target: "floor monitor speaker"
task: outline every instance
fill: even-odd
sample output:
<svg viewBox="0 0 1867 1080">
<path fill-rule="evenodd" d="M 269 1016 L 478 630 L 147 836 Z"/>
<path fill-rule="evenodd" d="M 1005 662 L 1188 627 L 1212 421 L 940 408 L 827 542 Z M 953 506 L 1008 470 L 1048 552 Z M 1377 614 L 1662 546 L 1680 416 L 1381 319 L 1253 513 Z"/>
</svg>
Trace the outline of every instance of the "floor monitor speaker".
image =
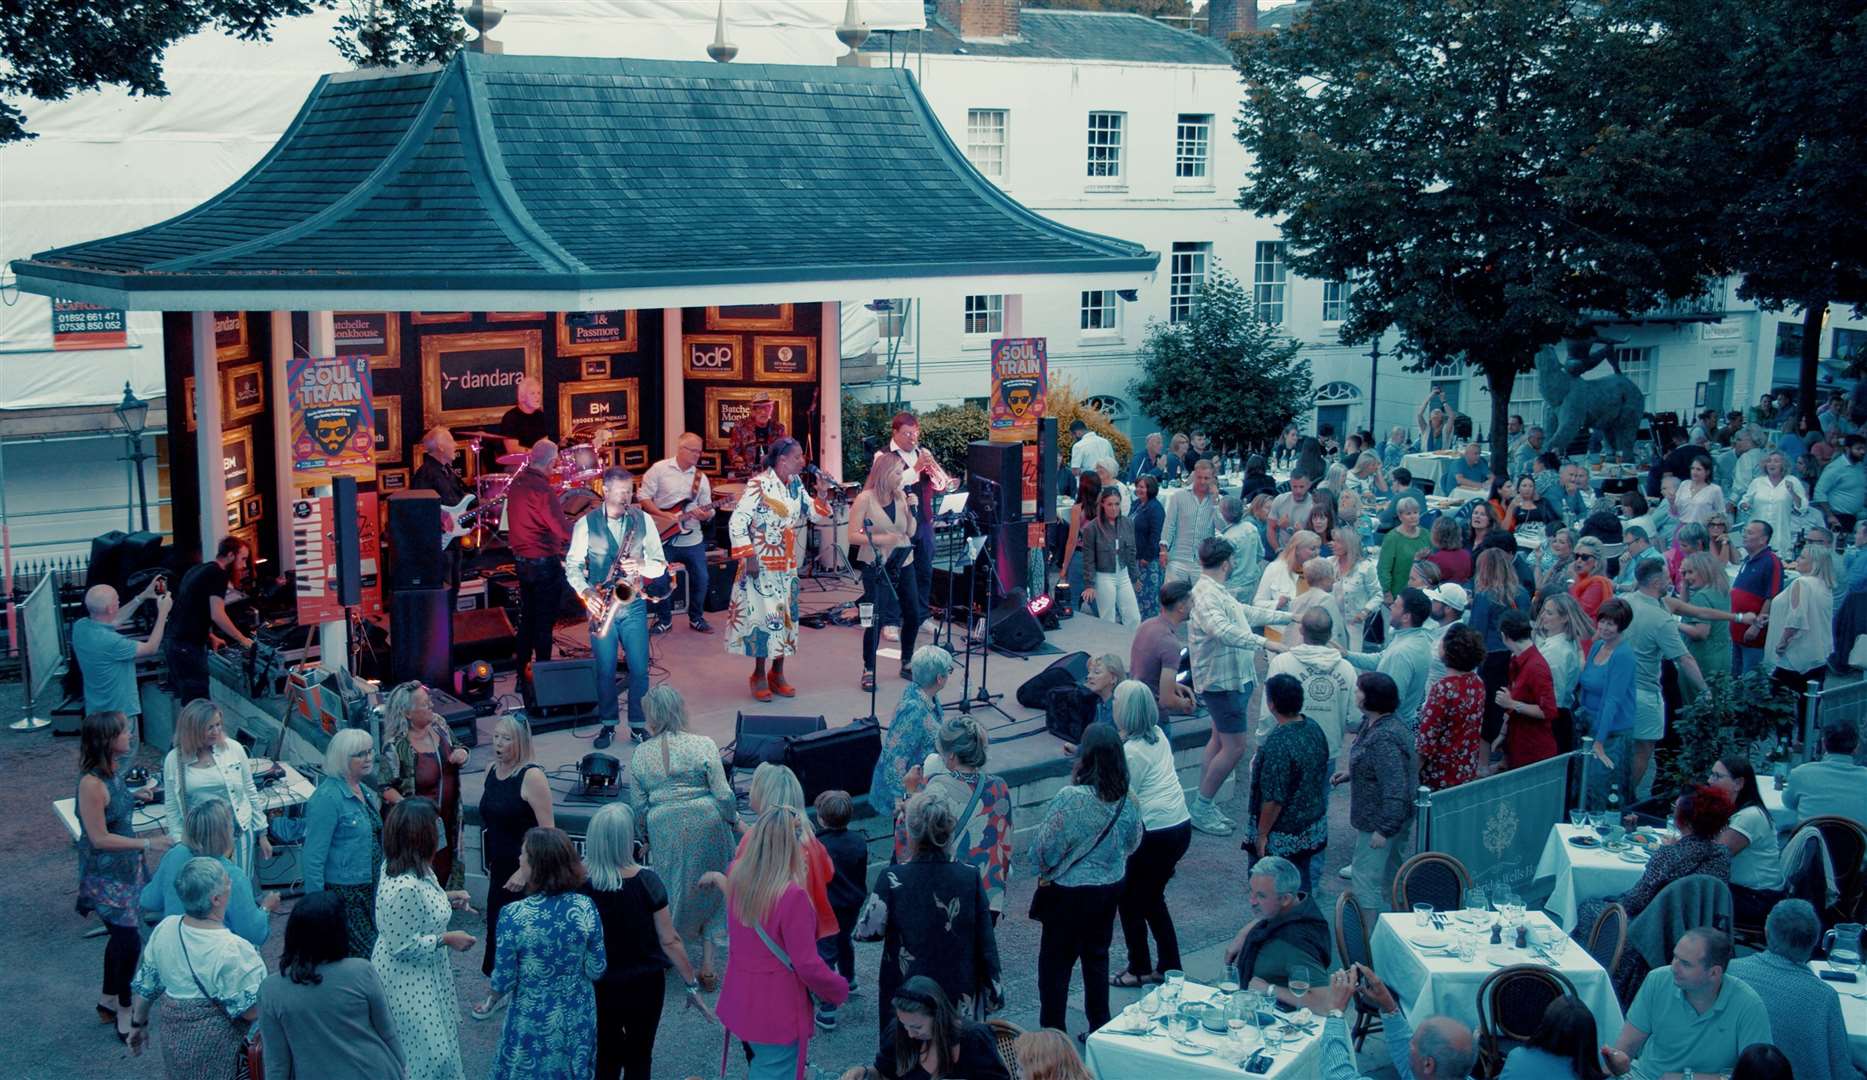
<svg viewBox="0 0 1867 1080">
<path fill-rule="evenodd" d="M 752 769 L 763 763 L 783 764 L 787 742 L 794 738 L 826 729 L 825 716 L 738 713 L 735 725 L 733 764 L 734 769 Z"/>
</svg>

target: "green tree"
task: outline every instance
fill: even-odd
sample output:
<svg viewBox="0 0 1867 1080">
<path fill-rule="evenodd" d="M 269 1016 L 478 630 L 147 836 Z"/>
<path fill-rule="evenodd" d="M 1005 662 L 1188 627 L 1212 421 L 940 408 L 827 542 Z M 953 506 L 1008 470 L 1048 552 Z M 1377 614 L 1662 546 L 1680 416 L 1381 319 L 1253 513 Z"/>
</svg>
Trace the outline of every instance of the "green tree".
<svg viewBox="0 0 1867 1080">
<path fill-rule="evenodd" d="M 1246 445 L 1270 442 L 1299 410 L 1309 407 L 1312 395 L 1310 367 L 1297 342 L 1282 334 L 1278 327 L 1260 320 L 1237 279 L 1215 265 L 1207 274 L 1191 318 L 1176 324 L 1151 323 L 1139 353 L 1143 372 L 1129 387 L 1140 407 L 1170 431 L 1202 426 L 1218 443 Z"/>
<path fill-rule="evenodd" d="M 27 97 L 49 102 L 114 84 L 142 96 L 166 96 L 162 57 L 169 45 L 211 28 L 248 41 L 269 40 L 271 27 L 278 21 L 333 7 L 334 0 L 0 0 L 0 97 Z M 340 33 L 334 40 L 345 56 L 360 65 L 389 65 L 446 60 L 466 37 L 448 0 L 378 0 L 376 17 L 356 11 L 340 20 Z M 27 115 L 18 105 L 0 99 L 0 145 L 33 137 L 26 127 Z"/>
<path fill-rule="evenodd" d="M 1700 56 L 1692 91 L 1722 106 L 1713 121 L 1727 148 L 1721 171 L 1736 183 L 1730 206 L 1719 223 L 1732 265 L 1742 276 L 1738 293 L 1769 310 L 1797 307 L 1803 316 L 1799 409 L 1814 422 L 1821 328 L 1831 302 L 1849 305 L 1858 313 L 1867 307 L 1867 216 L 1860 211 L 1867 189 L 1867 3 L 1850 0 L 1633 0 L 1638 13 L 1686 52 Z"/>
<path fill-rule="evenodd" d="M 1311 277 L 1356 283 L 1342 338 L 1353 345 L 1397 327 L 1412 367 L 1458 358 L 1484 372 L 1491 395 L 1490 435 L 1494 467 L 1506 461 L 1506 419 L 1516 375 L 1532 368 L 1536 352 L 1601 312 L 1630 313 L 1695 293 L 1721 268 L 1707 226 L 1718 227 L 1716 189 L 1701 172 L 1711 158 L 1710 133 L 1689 122 L 1711 107 L 1678 94 L 1686 58 L 1672 42 L 1650 40 L 1619 16 L 1619 5 L 1551 0 L 1318 0 L 1286 31 L 1238 38 L 1233 45 L 1246 89 L 1237 135 L 1253 158 L 1239 204 L 1282 223 L 1291 267 Z"/>
</svg>

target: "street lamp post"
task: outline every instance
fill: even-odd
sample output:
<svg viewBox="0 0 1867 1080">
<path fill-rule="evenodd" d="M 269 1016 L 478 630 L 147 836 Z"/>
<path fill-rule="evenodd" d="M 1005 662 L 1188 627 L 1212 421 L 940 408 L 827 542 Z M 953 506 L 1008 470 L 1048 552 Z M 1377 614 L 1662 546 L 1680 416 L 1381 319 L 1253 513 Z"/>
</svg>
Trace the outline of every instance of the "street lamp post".
<svg viewBox="0 0 1867 1080">
<path fill-rule="evenodd" d="M 126 380 L 123 400 L 114 408 L 113 412 L 124 431 L 128 446 L 125 460 L 130 463 L 135 475 L 142 532 L 150 531 L 145 476 L 142 464 L 152 456 L 143 450 L 143 440 L 149 403 L 135 396 L 130 383 Z"/>
</svg>

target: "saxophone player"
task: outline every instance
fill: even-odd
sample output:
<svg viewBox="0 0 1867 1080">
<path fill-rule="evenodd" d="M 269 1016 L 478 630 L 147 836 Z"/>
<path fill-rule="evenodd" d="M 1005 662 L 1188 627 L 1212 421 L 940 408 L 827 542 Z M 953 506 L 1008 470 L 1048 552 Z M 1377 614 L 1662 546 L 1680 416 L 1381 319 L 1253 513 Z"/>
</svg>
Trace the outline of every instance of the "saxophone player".
<svg viewBox="0 0 1867 1080">
<path fill-rule="evenodd" d="M 575 521 L 565 566 L 566 577 L 592 614 L 592 661 L 597 684 L 600 729 L 592 745 L 599 750 L 610 746 L 617 723 L 616 663 L 619 646 L 629 666 L 628 717 L 632 737 L 638 741 L 645 735 L 641 700 L 649 688 L 649 640 L 646 604 L 641 595 L 644 580 L 661 578 L 666 572 L 665 557 L 657 530 L 635 501 L 635 476 L 623 467 L 610 467 L 602 474 L 603 502 Z M 608 609 L 612 603 L 620 606 L 612 615 Z"/>
</svg>

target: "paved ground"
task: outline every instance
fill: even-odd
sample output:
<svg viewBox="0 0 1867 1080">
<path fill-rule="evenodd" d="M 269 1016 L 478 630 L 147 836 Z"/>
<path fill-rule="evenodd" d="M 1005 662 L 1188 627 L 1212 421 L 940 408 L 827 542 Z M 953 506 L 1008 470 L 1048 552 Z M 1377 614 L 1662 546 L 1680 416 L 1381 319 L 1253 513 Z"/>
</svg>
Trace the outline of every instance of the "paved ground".
<svg viewBox="0 0 1867 1080">
<path fill-rule="evenodd" d="M 76 863 L 67 836 L 50 810 L 50 800 L 71 795 L 76 775 L 76 739 L 0 731 L 0 771 L 5 813 L 0 815 L 0 902 L 14 915 L 12 932 L 0 939 L 0 1001 L 11 1003 L 14 1022 L 8 1037 L 0 1042 L 0 1076 L 13 1080 L 159 1077 L 159 1057 L 132 1060 L 91 1009 L 99 984 L 103 939 L 83 936 L 89 925 L 72 912 Z M 1169 891 L 1190 975 L 1211 978 L 1220 964 L 1222 948 L 1244 919 L 1243 858 L 1236 841 L 1197 835 Z M 1035 1025 L 1037 926 L 1024 917 L 1033 884 L 1028 873 L 1015 877 L 998 941 L 1007 981 L 1007 1019 L 1023 1025 Z M 873 1056 L 877 1034 L 872 986 L 880 945 L 858 946 L 858 968 L 863 984 L 837 1033 L 813 1041 L 813 1060 L 835 1071 Z M 691 1013 L 671 1008 L 661 1024 L 655 1071 L 656 1077 L 717 1076 L 721 1034 Z M 469 1077 L 484 1076 L 498 1039 L 498 1020 L 477 1024 L 462 1012 L 461 1035 Z M 1334 873 L 1351 848 L 1345 793 L 1338 793 L 1323 901 L 1330 911 L 1341 882 Z M 467 1005 L 485 993 L 476 951 L 455 958 L 461 1002 Z M 20 687 L 0 684 L 0 720 L 19 716 Z M 265 953 L 275 967 L 283 919 L 279 919 Z M 1082 1030 L 1080 984 L 1073 998 L 1072 1030 Z M 476 916 L 459 916 L 456 925 L 477 933 L 482 929 Z M 1376 1039 L 1363 1057 L 1371 1064 L 1385 1060 Z M 1124 960 L 1118 932 L 1114 962 Z M 1127 997 L 1115 991 L 1117 1007 Z"/>
</svg>

